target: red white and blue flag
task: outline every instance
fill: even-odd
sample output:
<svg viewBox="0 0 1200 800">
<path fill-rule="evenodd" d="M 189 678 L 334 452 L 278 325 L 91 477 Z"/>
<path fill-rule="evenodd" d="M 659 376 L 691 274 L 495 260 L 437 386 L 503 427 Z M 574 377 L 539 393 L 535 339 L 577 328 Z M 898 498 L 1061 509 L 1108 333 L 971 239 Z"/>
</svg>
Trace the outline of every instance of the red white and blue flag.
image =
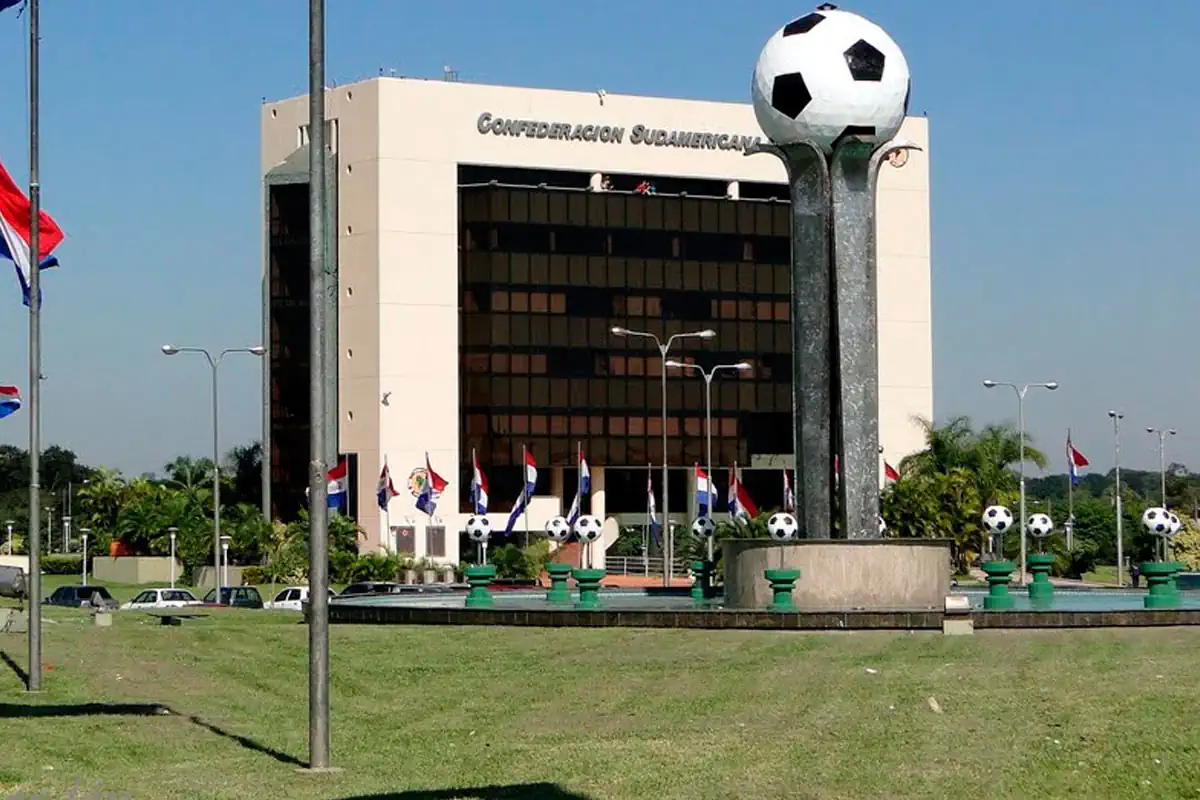
<svg viewBox="0 0 1200 800">
<path fill-rule="evenodd" d="M 1072 442 L 1070 430 L 1068 430 L 1066 446 L 1066 451 L 1070 477 L 1072 484 L 1078 484 L 1082 477 L 1082 473 L 1086 471 L 1090 464 L 1087 458 L 1078 450 L 1074 446 Z"/>
<path fill-rule="evenodd" d="M 0 419 L 10 416 L 21 408 L 22 402 L 18 387 L 12 386 L 0 386 Z"/>
<path fill-rule="evenodd" d="M 479 464 L 477 456 L 473 452 L 473 467 L 471 487 L 471 496 L 475 514 L 481 515 L 488 513 L 488 485 L 486 477 Z"/>
<path fill-rule="evenodd" d="M 661 524 L 658 519 L 656 507 L 656 502 L 650 470 L 650 465 L 648 465 L 647 479 L 648 501 L 648 512 L 650 524 L 650 531 L 656 545 L 661 547 Z"/>
<path fill-rule="evenodd" d="M 730 469 L 729 504 L 728 508 L 730 519 L 735 521 L 739 518 L 746 519 L 757 517 L 758 510 L 748 492 L 738 478 L 736 464 Z"/>
<path fill-rule="evenodd" d="M 891 465 L 885 461 L 884 463 L 885 481 L 890 483 L 900 481 L 900 473 Z"/>
<path fill-rule="evenodd" d="M 795 494 L 790 481 L 788 469 L 783 469 L 783 479 L 784 497 L 783 510 L 787 512 L 795 512 Z"/>
<path fill-rule="evenodd" d="M 586 459 L 581 450 L 579 460 L 579 472 L 577 492 L 567 515 L 567 523 L 573 527 L 581 515 L 582 499 L 590 495 L 591 482 L 590 477 L 590 471 Z"/>
<path fill-rule="evenodd" d="M 348 464 L 347 460 L 343 460 L 327 472 L 327 508 L 342 509 L 348 501 Z"/>
<path fill-rule="evenodd" d="M 710 477 L 696 463 L 695 470 L 697 500 L 700 518 L 710 516 L 718 497 L 718 493 Z"/>
<path fill-rule="evenodd" d="M 426 452 L 426 478 L 416 502 L 416 507 L 421 511 L 432 517 L 436 510 L 438 499 L 449 483 L 432 469 L 428 454 Z"/>
<path fill-rule="evenodd" d="M 377 502 L 381 510 L 386 513 L 390 499 L 398 495 L 390 475 L 390 470 L 385 458 L 385 461 L 377 485 Z"/>
<path fill-rule="evenodd" d="M 508 535 L 512 533 L 517 520 L 527 507 L 529 499 L 533 494 L 536 487 L 537 475 L 536 463 L 532 454 L 526 450 L 524 467 L 525 477 L 525 483 L 523 489 L 511 511 L 506 524 L 505 534 Z"/>
<path fill-rule="evenodd" d="M 22 291 L 23 301 L 28 307 L 30 299 L 29 275 L 32 261 L 30 250 L 32 211 L 29 199 L 17 185 L 4 167 L 0 164 L 0 256 L 13 262 Z M 57 260 L 51 253 L 64 240 L 64 234 L 55 221 L 44 211 L 39 211 L 39 254 L 37 261 L 41 269 L 57 266 Z"/>
</svg>

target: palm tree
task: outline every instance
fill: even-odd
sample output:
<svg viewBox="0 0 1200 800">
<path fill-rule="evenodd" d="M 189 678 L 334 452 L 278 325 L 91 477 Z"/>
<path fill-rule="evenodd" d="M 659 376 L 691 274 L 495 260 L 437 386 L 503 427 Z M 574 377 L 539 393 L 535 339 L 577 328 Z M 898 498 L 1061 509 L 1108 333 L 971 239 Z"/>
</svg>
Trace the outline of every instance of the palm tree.
<svg viewBox="0 0 1200 800">
<path fill-rule="evenodd" d="M 980 501 L 985 505 L 1004 502 L 1018 487 L 1014 468 L 1020 463 L 1021 435 L 1009 425 L 990 424 L 975 432 L 968 417 L 960 416 L 938 425 L 928 419 L 917 417 L 913 420 L 923 429 L 927 445 L 925 450 L 905 458 L 900 465 L 901 476 L 930 476 L 962 469 L 972 474 Z M 1045 455 L 1032 446 L 1030 436 L 1025 433 L 1025 460 L 1043 468 L 1047 462 Z"/>
</svg>

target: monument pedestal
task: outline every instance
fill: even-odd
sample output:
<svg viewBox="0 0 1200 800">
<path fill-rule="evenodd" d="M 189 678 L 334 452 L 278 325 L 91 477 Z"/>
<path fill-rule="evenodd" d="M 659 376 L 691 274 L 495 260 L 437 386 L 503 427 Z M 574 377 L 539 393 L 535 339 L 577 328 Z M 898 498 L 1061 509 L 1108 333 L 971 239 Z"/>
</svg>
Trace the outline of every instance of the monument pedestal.
<svg viewBox="0 0 1200 800">
<path fill-rule="evenodd" d="M 712 590 L 711 585 L 714 566 L 711 562 L 704 560 L 697 560 L 690 563 L 690 568 L 694 578 L 691 590 L 691 598 L 699 603 L 704 603 L 712 597 Z"/>
<path fill-rule="evenodd" d="M 557 606 L 570 605 L 570 596 L 568 586 L 568 580 L 573 569 L 571 565 L 560 563 L 549 563 L 546 567 L 550 582 L 550 588 L 546 595 L 546 599 L 549 604 Z"/>
<path fill-rule="evenodd" d="M 768 582 L 773 597 L 767 607 L 768 611 L 781 612 L 796 611 L 797 607 L 793 601 L 793 591 L 795 583 L 799 579 L 801 571 L 797 569 L 766 569 L 763 574 Z"/>
<path fill-rule="evenodd" d="M 598 609 L 601 605 L 599 595 L 601 581 L 606 575 L 606 570 L 600 569 L 575 569 L 573 573 L 579 589 L 579 600 L 575 607 L 582 609 Z"/>
<path fill-rule="evenodd" d="M 1016 603 L 1009 591 L 1009 585 L 1015 566 L 1013 562 L 1005 560 L 997 560 L 984 563 L 981 567 L 986 574 L 989 592 L 984 601 L 984 608 L 991 610 L 1001 610 L 1012 609 Z"/>
<path fill-rule="evenodd" d="M 464 573 L 469 589 L 465 602 L 467 608 L 477 608 L 490 607 L 493 603 L 493 599 L 487 587 L 495 577 L 497 573 L 496 565 L 475 565 L 466 567 Z"/>
<path fill-rule="evenodd" d="M 1175 575 L 1183 568 L 1180 563 L 1172 561 L 1157 561 L 1153 562 L 1143 562 L 1140 566 L 1142 574 L 1146 579 L 1149 589 L 1144 601 L 1144 607 L 1149 609 L 1164 608 L 1173 608 L 1181 605 L 1181 598 L 1175 580 Z"/>
<path fill-rule="evenodd" d="M 1038 553 L 1028 555 L 1027 560 L 1028 569 L 1032 574 L 1032 580 L 1028 588 L 1028 595 L 1032 605 L 1036 608 L 1044 608 L 1051 605 L 1054 593 L 1054 588 L 1049 578 L 1055 557 L 1053 554 Z"/>
</svg>

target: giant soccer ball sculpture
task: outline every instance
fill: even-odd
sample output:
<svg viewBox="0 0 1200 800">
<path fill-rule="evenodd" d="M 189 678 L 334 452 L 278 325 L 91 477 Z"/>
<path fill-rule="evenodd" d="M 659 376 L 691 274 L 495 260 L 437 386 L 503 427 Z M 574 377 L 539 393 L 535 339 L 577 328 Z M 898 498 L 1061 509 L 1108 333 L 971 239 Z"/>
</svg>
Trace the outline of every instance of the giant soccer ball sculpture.
<svg viewBox="0 0 1200 800">
<path fill-rule="evenodd" d="M 692 534 L 700 539 L 710 539 L 715 535 L 717 527 L 715 522 L 708 516 L 702 516 L 695 519 L 692 524 L 691 529 Z"/>
<path fill-rule="evenodd" d="M 1004 506 L 995 505 L 987 508 L 982 517 L 982 523 L 987 532 L 994 534 L 1002 533 L 1011 528 L 1014 519 L 1010 510 Z"/>
<path fill-rule="evenodd" d="M 794 20 L 775 33 L 763 48 L 755 68 L 752 87 L 753 108 L 761 128 L 775 144 L 788 144 L 808 139 L 830 154 L 839 141 L 850 138 L 874 145 L 886 143 L 897 134 L 907 112 L 910 93 L 910 74 L 904 55 L 889 35 L 875 24 L 856 14 L 824 7 Z"/>
<path fill-rule="evenodd" d="M 878 532 L 880 537 L 882 537 L 887 533 L 888 527 L 884 519 L 881 514 L 878 519 Z"/>
<path fill-rule="evenodd" d="M 791 513 L 779 512 L 771 516 L 768 520 L 767 527 L 769 536 L 776 541 L 786 541 L 795 538 L 798 533 L 799 527 L 796 519 Z"/>
<path fill-rule="evenodd" d="M 1159 507 L 1150 507 L 1145 510 L 1142 516 L 1142 523 L 1148 532 L 1160 536 L 1166 536 L 1170 535 L 1171 525 L 1171 514 L 1166 509 Z"/>
<path fill-rule="evenodd" d="M 567 541 L 571 535 L 571 528 L 566 519 L 560 516 L 557 516 L 550 519 L 546 524 L 544 528 L 544 533 L 549 540 L 561 543 Z"/>
<path fill-rule="evenodd" d="M 1028 518 L 1027 523 L 1027 529 L 1030 534 L 1040 539 L 1044 539 L 1050 535 L 1054 528 L 1053 522 L 1050 516 L 1044 513 L 1035 513 Z"/>
<path fill-rule="evenodd" d="M 491 533 L 491 526 L 489 518 L 485 516 L 472 516 L 467 520 L 465 528 L 468 538 L 473 542 L 480 544 L 484 544 L 489 540 Z"/>
<path fill-rule="evenodd" d="M 1176 514 L 1170 512 L 1169 516 L 1170 520 L 1169 532 L 1168 536 L 1172 537 L 1176 536 L 1182 528 L 1182 522 Z"/>
<path fill-rule="evenodd" d="M 574 532 L 582 542 L 589 543 L 594 542 L 600 539 L 602 532 L 602 524 L 598 517 L 590 515 L 582 515 L 576 522 L 574 528 Z"/>
</svg>

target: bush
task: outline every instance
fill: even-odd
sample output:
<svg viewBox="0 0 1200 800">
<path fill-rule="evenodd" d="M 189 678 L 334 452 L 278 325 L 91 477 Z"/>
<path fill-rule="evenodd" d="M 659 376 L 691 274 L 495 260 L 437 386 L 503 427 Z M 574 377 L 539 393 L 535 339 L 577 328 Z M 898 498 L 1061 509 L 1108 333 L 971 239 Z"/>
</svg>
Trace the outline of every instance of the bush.
<svg viewBox="0 0 1200 800">
<path fill-rule="evenodd" d="M 268 576 L 264 567 L 258 566 L 249 566 L 242 569 L 242 582 L 246 585 L 261 585 L 269 582 Z"/>
<path fill-rule="evenodd" d="M 520 548 L 512 544 L 507 544 L 495 549 L 490 556 L 490 562 L 497 567 L 497 578 L 531 580 L 540 576 L 550 558 L 548 540 L 541 539 L 533 541 L 527 548 Z"/>
<path fill-rule="evenodd" d="M 81 557 L 76 555 L 46 555 L 41 557 L 41 569 L 43 574 L 58 575 L 76 575 L 81 574 Z"/>
</svg>

